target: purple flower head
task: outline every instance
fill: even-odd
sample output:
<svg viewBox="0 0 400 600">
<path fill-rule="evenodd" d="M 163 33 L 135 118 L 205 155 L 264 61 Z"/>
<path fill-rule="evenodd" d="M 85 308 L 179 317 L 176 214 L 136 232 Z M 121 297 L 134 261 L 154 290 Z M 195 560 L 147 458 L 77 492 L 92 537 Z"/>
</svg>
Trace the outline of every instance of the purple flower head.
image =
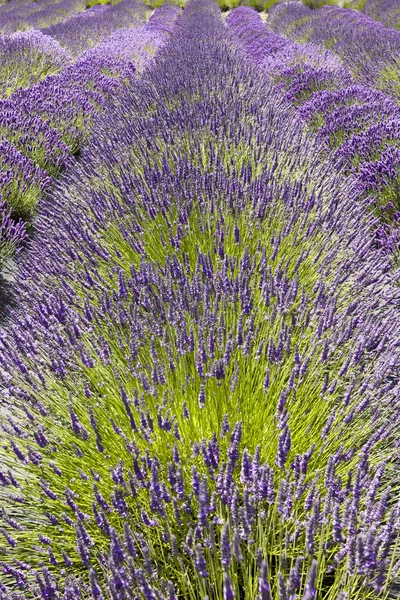
<svg viewBox="0 0 400 600">
<path fill-rule="evenodd" d="M 110 530 L 110 535 L 111 539 L 110 550 L 113 561 L 116 566 L 118 566 L 125 560 L 126 556 L 122 546 L 121 541 L 118 534 L 115 529 L 111 527 Z"/>
<path fill-rule="evenodd" d="M 306 582 L 305 590 L 303 596 L 303 600 L 315 600 L 317 592 L 316 588 L 317 562 L 315 559 L 313 559 L 310 570 L 309 570 Z"/>
<path fill-rule="evenodd" d="M 272 600 L 272 595 L 270 585 L 268 579 L 268 570 L 267 563 L 263 559 L 261 566 L 260 573 L 258 590 L 261 598 L 261 600 Z"/>
<path fill-rule="evenodd" d="M 281 572 L 278 572 L 278 594 L 279 600 L 288 600 L 287 592 L 286 587 L 286 583 L 284 578 Z"/>
<path fill-rule="evenodd" d="M 228 451 L 228 455 L 230 462 L 234 465 L 238 461 L 239 457 L 239 447 L 242 435 L 242 422 L 240 421 L 235 424 L 231 435 L 230 444 Z"/>
<path fill-rule="evenodd" d="M 207 569 L 206 561 L 204 555 L 203 549 L 200 543 L 196 544 L 195 563 L 196 570 L 201 577 L 205 579 L 209 576 Z"/>
<path fill-rule="evenodd" d="M 227 414 L 225 414 L 223 418 L 220 435 L 221 439 L 223 439 L 230 429 L 230 427 Z"/>
<path fill-rule="evenodd" d="M 251 481 L 252 477 L 252 466 L 251 455 L 249 454 L 247 448 L 243 450 L 242 458 L 242 462 L 240 479 L 241 483 L 245 484 L 249 484 Z"/>
<path fill-rule="evenodd" d="M 221 559 L 223 570 L 226 571 L 228 570 L 231 563 L 231 554 L 230 537 L 230 533 L 229 524 L 225 523 L 221 536 Z"/>
<path fill-rule="evenodd" d="M 235 595 L 231 580 L 230 580 L 229 576 L 225 571 L 224 575 L 223 584 L 223 596 L 224 600 L 233 600 L 235 599 Z"/>
<path fill-rule="evenodd" d="M 297 589 L 299 589 L 301 582 L 301 569 L 302 559 L 297 556 L 295 564 L 291 569 L 289 575 L 287 589 L 288 593 L 290 597 L 294 595 Z"/>
<path fill-rule="evenodd" d="M 243 555 L 241 549 L 239 530 L 236 528 L 234 529 L 232 553 L 237 562 L 241 563 L 243 560 Z"/>
<path fill-rule="evenodd" d="M 280 432 L 278 443 L 278 448 L 276 460 L 276 464 L 280 469 L 284 469 L 288 454 L 290 450 L 291 446 L 291 436 L 289 428 L 286 425 L 281 433 Z"/>
</svg>

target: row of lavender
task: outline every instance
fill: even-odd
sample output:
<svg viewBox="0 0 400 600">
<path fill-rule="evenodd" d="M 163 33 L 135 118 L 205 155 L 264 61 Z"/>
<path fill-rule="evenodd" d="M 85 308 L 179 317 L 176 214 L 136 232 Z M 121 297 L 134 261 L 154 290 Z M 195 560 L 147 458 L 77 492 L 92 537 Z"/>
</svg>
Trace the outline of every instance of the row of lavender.
<svg viewBox="0 0 400 600">
<path fill-rule="evenodd" d="M 313 9 L 320 8 L 326 5 L 336 5 L 348 9 L 352 9 L 360 11 L 373 19 L 382 23 L 386 27 L 400 29 L 400 5 L 398 0 L 301 0 L 303 4 Z M 271 1 L 270 5 L 275 4 L 275 1 Z M 249 5 L 253 6 L 251 0 Z"/>
<path fill-rule="evenodd" d="M 98 5 L 61 23 L 46 28 L 41 31 L 34 29 L 22 32 L 18 31 L 10 35 L 0 36 L 0 98 L 8 97 L 17 89 L 30 87 L 49 75 L 60 72 L 83 52 L 98 45 L 118 28 L 130 28 L 139 26 L 147 20 L 149 12 L 144 3 L 130 0 L 122 0 L 117 6 Z"/>
<path fill-rule="evenodd" d="M 252 8 L 240 7 L 231 12 L 225 22 L 246 52 L 284 94 L 286 98 L 297 110 L 298 117 L 316 135 L 316 139 L 325 143 L 336 159 L 341 161 L 347 173 L 356 177 L 361 194 L 373 196 L 373 205 L 381 223 L 376 228 L 377 241 L 391 252 L 400 250 L 399 226 L 400 222 L 400 108 L 391 97 L 365 86 L 357 85 L 348 69 L 335 54 L 311 43 L 297 44 L 288 39 L 274 33 Z M 285 14 L 296 20 L 297 10 L 293 8 L 294 3 L 285 3 L 271 13 L 271 23 L 276 25 L 276 13 Z"/>
<path fill-rule="evenodd" d="M 119 29 L 116 33 L 107 37 L 96 47 L 83 53 L 72 65 L 66 66 L 60 74 L 49 76 L 29 88 L 16 90 L 8 99 L 0 101 L 0 133 L 4 139 L 0 147 L 2 208 L 0 214 L 1 239 L 0 246 L 0 268 L 8 256 L 19 248 L 25 236 L 23 224 L 19 222 L 15 229 L 10 221 L 10 211 L 16 223 L 20 217 L 27 221 L 32 217 L 39 198 L 50 188 L 51 176 L 59 174 L 87 137 L 95 119 L 112 97 L 121 92 L 152 59 L 157 51 L 167 40 L 180 9 L 170 6 L 164 6 L 154 12 L 146 26 Z M 139 19 L 143 5 L 125 0 L 123 9 L 134 13 L 137 7 Z"/>
<path fill-rule="evenodd" d="M 0 340 L 2 423 L 0 487 L 2 550 L 0 593 L 1 600 L 62 599 L 233 599 L 248 598 L 290 600 L 387 598 L 399 568 L 400 509 L 397 502 L 398 344 L 396 338 L 399 293 L 386 254 L 376 249 L 371 234 L 373 220 L 353 181 L 303 128 L 288 100 L 239 51 L 211 0 L 191 0 L 173 36 L 150 71 L 117 102 L 113 112 L 97 123 L 98 136 L 82 151 L 82 160 L 67 171 L 39 213 L 36 236 L 17 287 L 19 304 Z"/>
<path fill-rule="evenodd" d="M 9 34 L 21 30 L 36 29 L 67 20 L 73 16 L 84 11 L 86 7 L 86 0 L 39 0 L 34 2 L 31 0 L 14 0 L 2 5 L 0 11 L 0 33 Z"/>
<path fill-rule="evenodd" d="M 316 10 L 311 10 L 299 2 L 286 2 L 272 6 L 268 16 L 268 23 L 272 30 L 281 35 L 285 35 L 294 41 L 303 43 L 307 42 L 323 46 L 338 55 L 350 70 L 358 82 L 391 95 L 396 99 L 400 100 L 400 31 L 387 28 L 364 14 L 359 12 L 334 6 L 326 6 Z"/>
<path fill-rule="evenodd" d="M 100 44 L 104 39 L 112 34 L 117 29 L 137 26 L 146 20 L 148 10 L 144 3 L 123 0 L 115 6 L 109 5 L 97 5 L 81 14 L 62 23 L 56 24 L 42 30 L 43 33 L 50 36 L 71 53 L 73 57 L 77 57 L 83 52 Z"/>
<path fill-rule="evenodd" d="M 398 0 L 367 0 L 367 3 L 363 2 L 363 12 L 372 18 L 383 23 L 387 27 L 392 27 L 400 30 L 400 6 Z"/>
</svg>

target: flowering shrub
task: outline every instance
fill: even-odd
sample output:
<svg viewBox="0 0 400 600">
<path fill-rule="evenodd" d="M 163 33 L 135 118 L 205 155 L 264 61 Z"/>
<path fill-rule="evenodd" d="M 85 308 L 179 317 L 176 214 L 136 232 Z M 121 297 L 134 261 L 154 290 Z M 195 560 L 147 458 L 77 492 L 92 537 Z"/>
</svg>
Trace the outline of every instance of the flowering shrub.
<svg viewBox="0 0 400 600">
<path fill-rule="evenodd" d="M 5 3 L 1 6 L 0 15 L 0 32 L 7 34 L 20 30 L 38 29 L 56 23 L 64 21 L 85 10 L 85 0 L 46 0 L 46 2 L 32 2 L 32 0 L 18 0 L 18 2 L 11 2 Z"/>
<path fill-rule="evenodd" d="M 13 218 L 29 221 L 35 212 L 38 201 L 43 192 L 50 190 L 51 176 L 59 175 L 71 159 L 71 155 L 77 153 L 92 128 L 94 120 L 112 98 L 121 93 L 153 60 L 157 52 L 168 39 L 180 11 L 177 7 L 166 6 L 155 11 L 145 26 L 120 30 L 107 38 L 95 48 L 82 53 L 75 63 L 64 67 L 60 74 L 47 77 L 27 89 L 18 89 L 7 99 L 0 102 L 0 134 L 3 139 L 0 150 L 5 155 L 0 176 L 2 197 L 6 199 Z M 16 34 L 9 39 L 36 39 L 49 41 L 48 48 L 61 50 L 56 63 L 61 67 L 63 57 L 69 55 L 54 40 L 37 32 L 30 32 L 26 34 Z M 11 253 L 15 245 L 0 237 L 2 246 L 7 248 L 7 254 Z M 0 258 L 0 272 L 3 263 Z"/>
<path fill-rule="evenodd" d="M 321 45 L 337 54 L 352 72 L 357 81 L 363 84 L 379 90 L 400 99 L 400 86 L 399 82 L 400 68 L 400 32 L 393 29 L 389 29 L 362 13 L 336 6 L 325 6 L 317 10 L 312 10 L 298 2 L 287 2 L 273 6 L 270 11 L 268 22 L 274 32 L 285 35 L 298 42 L 309 42 Z"/>
<path fill-rule="evenodd" d="M 146 8 L 144 4 L 135 0 L 125 0 L 114 6 L 107 4 L 97 5 L 64 22 L 53 25 L 43 30 L 48 35 L 58 41 L 60 45 L 68 49 L 74 57 L 79 56 L 83 52 L 98 45 L 109 36 L 118 28 L 136 27 L 144 24 L 146 17 Z"/>
<path fill-rule="evenodd" d="M 0 36 L 0 97 L 6 97 L 20 87 L 28 87 L 50 74 L 58 72 L 66 66 L 71 60 L 70 54 L 49 37 L 36 30 L 31 30 L 27 32 L 17 32 L 9 36 Z"/>
<path fill-rule="evenodd" d="M 400 217 L 400 199 L 398 193 L 400 178 L 400 113 L 397 103 L 391 98 L 382 93 L 364 86 L 357 85 L 338 57 L 313 43 L 297 44 L 272 32 L 255 11 L 247 7 L 241 7 L 232 11 L 226 19 L 227 26 L 246 53 L 279 88 L 290 102 L 298 108 L 298 116 L 320 140 L 335 152 L 335 156 L 343 165 L 347 172 L 357 177 L 359 190 L 364 194 L 375 194 L 373 205 L 381 221 L 376 230 L 377 243 L 391 252 L 398 250 L 398 233 Z"/>
<path fill-rule="evenodd" d="M 378 0 L 362 0 L 362 4 L 359 8 L 370 17 L 375 20 L 382 22 L 387 27 L 392 27 L 400 30 L 400 6 L 396 0 Z M 355 5 L 354 8 L 358 8 Z"/>
<path fill-rule="evenodd" d="M 341 599 L 387 598 L 399 571 L 399 508 L 395 484 L 398 455 L 398 290 L 388 256 L 375 248 L 371 234 L 373 221 L 355 183 L 299 122 L 295 110 L 276 87 L 245 59 L 223 24 L 216 4 L 208 0 L 190 1 L 169 42 L 136 86 L 131 86 L 96 124 L 97 133 L 82 150 L 81 161 L 68 169 L 42 207 L 35 223 L 36 231 L 16 288 L 19 301 L 0 337 L 0 375 L 3 418 L 0 481 L 2 551 L 0 588 L 3 599 L 64 598 L 182 598 Z"/>
</svg>

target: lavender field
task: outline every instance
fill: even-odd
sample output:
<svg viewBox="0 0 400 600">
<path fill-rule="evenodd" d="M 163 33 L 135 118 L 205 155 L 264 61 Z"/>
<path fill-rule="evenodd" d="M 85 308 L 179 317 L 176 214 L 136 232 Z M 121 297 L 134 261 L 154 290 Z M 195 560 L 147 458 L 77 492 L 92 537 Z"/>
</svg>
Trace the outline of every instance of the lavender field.
<svg viewBox="0 0 400 600">
<path fill-rule="evenodd" d="M 0 600 L 386 600 L 400 598 L 400 7 L 398 0 L 245 0 L 81 0 L 0 0 Z"/>
</svg>

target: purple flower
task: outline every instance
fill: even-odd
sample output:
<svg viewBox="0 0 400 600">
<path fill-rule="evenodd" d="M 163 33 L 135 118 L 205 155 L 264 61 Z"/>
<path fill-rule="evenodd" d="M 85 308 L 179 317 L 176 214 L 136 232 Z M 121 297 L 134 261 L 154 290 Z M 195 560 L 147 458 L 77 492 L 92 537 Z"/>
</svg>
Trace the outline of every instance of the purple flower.
<svg viewBox="0 0 400 600">
<path fill-rule="evenodd" d="M 225 414 L 223 418 L 220 435 L 221 439 L 223 439 L 230 429 L 228 418 L 228 415 Z"/>
<path fill-rule="evenodd" d="M 196 546 L 195 561 L 195 565 L 197 573 L 204 579 L 208 578 L 209 575 L 207 569 L 206 561 L 204 555 L 203 549 L 200 543 L 199 542 Z"/>
<path fill-rule="evenodd" d="M 230 580 L 229 576 L 225 571 L 224 575 L 223 584 L 223 596 L 224 600 L 233 600 L 235 599 L 235 595 L 231 580 Z"/>
<path fill-rule="evenodd" d="M 305 589 L 303 596 L 303 600 L 315 600 L 317 592 L 315 585 L 316 586 L 317 565 L 317 561 L 314 559 L 309 570 L 306 582 Z"/>
<path fill-rule="evenodd" d="M 221 559 L 223 570 L 226 571 L 228 570 L 231 563 L 231 556 L 230 537 L 229 524 L 225 523 L 221 536 Z"/>
<path fill-rule="evenodd" d="M 261 598 L 261 600 L 272 600 L 272 597 L 270 585 L 268 581 L 268 569 L 267 564 L 263 559 L 261 566 L 260 573 L 258 590 Z"/>
</svg>

